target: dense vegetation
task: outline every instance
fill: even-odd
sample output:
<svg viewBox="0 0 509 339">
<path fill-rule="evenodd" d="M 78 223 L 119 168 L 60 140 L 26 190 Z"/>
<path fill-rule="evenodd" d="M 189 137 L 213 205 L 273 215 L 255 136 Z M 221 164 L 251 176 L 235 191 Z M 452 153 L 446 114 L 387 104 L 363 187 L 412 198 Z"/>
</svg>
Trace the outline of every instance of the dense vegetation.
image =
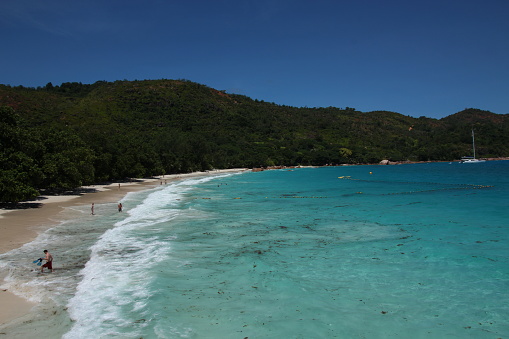
<svg viewBox="0 0 509 339">
<path fill-rule="evenodd" d="M 230 94 L 185 80 L 155 80 L 151 81 L 133 81 L 99 82 L 89 85 L 78 83 L 65 83 L 59 86 L 47 85 L 41 88 L 12 87 L 0 85 L 0 201 L 20 201 L 33 197 L 42 189 L 70 189 L 90 183 L 170 173 L 180 173 L 217 168 L 250 167 L 281 165 L 318 165 L 352 163 L 376 163 L 383 159 L 402 161 L 454 160 L 471 153 L 470 128 L 475 129 L 478 153 L 482 157 L 497 157 L 509 155 L 509 116 L 473 109 L 468 109 L 439 120 L 424 117 L 416 118 L 385 111 L 363 113 L 351 108 L 299 108 L 279 105 L 251 99 L 245 96 Z"/>
</svg>

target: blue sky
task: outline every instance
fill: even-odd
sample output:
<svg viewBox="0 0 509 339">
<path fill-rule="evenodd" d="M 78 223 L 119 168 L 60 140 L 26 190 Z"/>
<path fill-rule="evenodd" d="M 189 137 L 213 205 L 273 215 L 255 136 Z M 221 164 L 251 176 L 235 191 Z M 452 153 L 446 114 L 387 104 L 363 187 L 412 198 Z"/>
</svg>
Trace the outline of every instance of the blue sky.
<svg viewBox="0 0 509 339">
<path fill-rule="evenodd" d="M 440 118 L 471 107 L 503 114 L 509 114 L 509 0 L 309 0 L 209 0 L 0 0 L 0 83 L 33 87 L 70 82 L 93 83 L 100 80 L 188 79 L 217 89 L 283 105 L 302 107 L 353 107 L 360 111 L 387 110 L 407 115 Z"/>
</svg>

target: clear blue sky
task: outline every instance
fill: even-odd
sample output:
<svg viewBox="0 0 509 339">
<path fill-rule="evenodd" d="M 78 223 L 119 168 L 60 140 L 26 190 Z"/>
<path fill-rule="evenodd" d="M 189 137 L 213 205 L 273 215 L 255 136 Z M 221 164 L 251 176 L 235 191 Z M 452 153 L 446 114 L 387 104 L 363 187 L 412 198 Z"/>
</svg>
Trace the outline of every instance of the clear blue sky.
<svg viewBox="0 0 509 339">
<path fill-rule="evenodd" d="M 440 118 L 471 107 L 503 114 L 509 113 L 509 0 L 226 0 L 0 0 L 0 84 L 34 87 L 69 82 L 93 83 L 99 80 L 187 79 L 221 90 L 279 104 L 300 107 L 353 107 L 360 111 L 387 110 L 407 115 Z"/>
</svg>

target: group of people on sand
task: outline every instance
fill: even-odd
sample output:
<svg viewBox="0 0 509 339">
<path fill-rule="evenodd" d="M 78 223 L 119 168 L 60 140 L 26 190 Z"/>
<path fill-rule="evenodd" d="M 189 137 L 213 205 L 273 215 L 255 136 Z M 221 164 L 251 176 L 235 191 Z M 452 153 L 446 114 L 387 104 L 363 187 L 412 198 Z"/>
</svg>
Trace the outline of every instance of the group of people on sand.
<svg viewBox="0 0 509 339">
<path fill-rule="evenodd" d="M 123 208 L 122 202 L 121 204 L 120 201 L 117 207 L 118 207 L 118 212 L 122 212 Z M 92 203 L 91 208 L 91 215 L 95 215 L 94 210 L 94 203 Z"/>
</svg>

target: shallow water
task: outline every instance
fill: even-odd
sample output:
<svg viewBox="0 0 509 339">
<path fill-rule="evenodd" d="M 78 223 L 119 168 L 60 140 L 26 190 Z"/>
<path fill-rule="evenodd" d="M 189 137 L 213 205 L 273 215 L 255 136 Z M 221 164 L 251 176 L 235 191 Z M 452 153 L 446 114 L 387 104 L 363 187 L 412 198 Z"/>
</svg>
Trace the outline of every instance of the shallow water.
<svg viewBox="0 0 509 339">
<path fill-rule="evenodd" d="M 508 336 L 509 258 L 508 236 L 509 161 L 494 161 L 480 164 L 439 163 L 393 166 L 365 166 L 283 170 L 188 179 L 147 191 L 129 194 L 122 200 L 126 213 L 116 213 L 114 204 L 97 205 L 96 216 L 90 216 L 87 206 L 66 210 L 69 220 L 42 235 L 34 242 L 0 257 L 0 265 L 10 266 L 9 288 L 62 314 L 53 330 L 66 338 L 112 337 L 125 338 L 395 338 L 495 338 Z M 53 275 L 39 275 L 31 271 L 42 247 L 52 250 L 58 269 Z"/>
</svg>

